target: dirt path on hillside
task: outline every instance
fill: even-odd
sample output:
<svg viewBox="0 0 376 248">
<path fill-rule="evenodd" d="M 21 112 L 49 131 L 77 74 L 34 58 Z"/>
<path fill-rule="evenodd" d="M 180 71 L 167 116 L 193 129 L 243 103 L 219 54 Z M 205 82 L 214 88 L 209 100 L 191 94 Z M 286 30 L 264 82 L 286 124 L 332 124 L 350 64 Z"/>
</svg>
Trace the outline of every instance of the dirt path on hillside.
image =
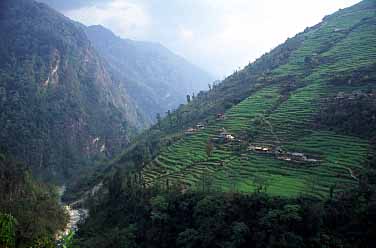
<svg viewBox="0 0 376 248">
<path fill-rule="evenodd" d="M 352 169 L 348 167 L 345 167 L 348 171 L 350 175 L 350 177 L 357 181 L 358 181 L 357 175 L 356 177 Z"/>
</svg>

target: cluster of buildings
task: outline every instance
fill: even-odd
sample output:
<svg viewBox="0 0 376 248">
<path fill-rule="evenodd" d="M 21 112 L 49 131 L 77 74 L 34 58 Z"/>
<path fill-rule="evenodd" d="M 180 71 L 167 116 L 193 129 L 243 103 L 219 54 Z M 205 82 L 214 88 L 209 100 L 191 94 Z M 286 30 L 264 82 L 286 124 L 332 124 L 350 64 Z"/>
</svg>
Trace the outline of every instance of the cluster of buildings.
<svg viewBox="0 0 376 248">
<path fill-rule="evenodd" d="M 291 153 L 287 152 L 277 156 L 277 159 L 287 161 L 309 163 L 316 163 L 320 162 L 319 160 L 311 158 L 309 158 L 303 153 L 299 153 L 295 152 Z"/>
<path fill-rule="evenodd" d="M 189 128 L 185 130 L 185 134 L 188 135 L 190 135 L 195 133 L 200 130 L 205 129 L 205 127 L 202 123 L 198 123 L 194 128 Z"/>
<path fill-rule="evenodd" d="M 216 137 L 212 138 L 212 141 L 216 143 L 226 143 L 234 141 L 236 141 L 236 140 L 235 136 L 234 136 L 223 128 L 220 131 L 220 132 Z"/>
<path fill-rule="evenodd" d="M 281 149 L 282 148 L 269 146 L 261 145 L 254 145 L 250 144 L 248 148 L 248 151 L 252 151 L 258 153 L 265 154 L 269 154 L 276 157 L 278 160 L 289 161 L 287 162 L 306 163 L 316 163 L 320 162 L 320 160 L 312 158 L 310 158 L 306 155 L 304 153 L 292 152 L 286 152 Z"/>
<path fill-rule="evenodd" d="M 253 152 L 261 154 L 268 154 L 275 157 L 276 159 L 290 162 L 301 163 L 317 163 L 321 161 L 314 158 L 310 158 L 303 153 L 293 152 L 285 152 L 279 147 L 274 146 L 270 145 L 258 144 L 250 144 L 247 150 Z M 215 143 L 220 144 L 235 142 L 240 142 L 241 140 L 236 139 L 236 137 L 225 129 L 224 127 L 217 131 L 220 133 L 210 140 Z M 195 127 L 189 128 L 185 131 L 185 135 L 190 135 L 195 133 L 202 129 L 206 128 L 202 123 L 198 123 Z M 225 114 L 217 114 L 217 121 L 221 120 L 225 120 Z M 339 94 L 336 98 L 341 98 L 345 95 Z"/>
<path fill-rule="evenodd" d="M 248 150 L 249 151 L 253 151 L 259 153 L 274 153 L 274 149 L 271 147 L 264 146 L 260 145 L 251 145 L 253 144 L 249 145 Z"/>
<path fill-rule="evenodd" d="M 185 135 L 191 135 L 199 131 L 200 130 L 205 128 L 205 125 L 202 123 L 198 123 L 195 127 L 191 127 L 185 130 Z M 223 138 L 226 140 L 234 140 L 235 138 L 235 137 L 225 131 L 223 131 L 220 135 L 221 137 L 219 138 Z M 224 113 L 218 113 L 216 116 L 216 121 L 221 121 L 226 119 L 226 117 Z"/>
</svg>

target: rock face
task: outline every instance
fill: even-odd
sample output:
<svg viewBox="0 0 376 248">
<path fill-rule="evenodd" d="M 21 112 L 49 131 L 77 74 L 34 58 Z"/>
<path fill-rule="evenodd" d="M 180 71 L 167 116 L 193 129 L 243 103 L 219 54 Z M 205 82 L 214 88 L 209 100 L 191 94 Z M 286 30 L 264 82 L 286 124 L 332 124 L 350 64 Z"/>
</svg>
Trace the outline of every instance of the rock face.
<svg viewBox="0 0 376 248">
<path fill-rule="evenodd" d="M 163 114 L 167 111 L 177 108 L 180 104 L 186 102 L 186 95 L 206 89 L 213 80 L 212 76 L 186 61 L 182 58 L 174 54 L 166 48 L 159 44 L 147 42 L 142 42 L 126 39 L 122 39 L 116 36 L 109 30 L 101 26 L 89 26 L 85 30 L 93 45 L 101 56 L 105 58 L 114 75 L 123 82 L 123 85 L 138 105 L 144 114 L 150 120 L 155 119 L 157 113 Z"/>
<path fill-rule="evenodd" d="M 51 179 L 61 179 L 71 176 L 78 167 L 99 156 L 111 156 L 125 147 L 128 143 L 131 136 L 136 134 L 138 130 L 147 126 L 148 122 L 142 116 L 123 83 L 113 77 L 106 64 L 93 48 L 81 25 L 74 22 L 44 5 L 30 0 L 5 0 L 0 3 L 0 118 L 0 144 L 18 159 L 30 164 L 34 172 L 41 177 Z"/>
</svg>

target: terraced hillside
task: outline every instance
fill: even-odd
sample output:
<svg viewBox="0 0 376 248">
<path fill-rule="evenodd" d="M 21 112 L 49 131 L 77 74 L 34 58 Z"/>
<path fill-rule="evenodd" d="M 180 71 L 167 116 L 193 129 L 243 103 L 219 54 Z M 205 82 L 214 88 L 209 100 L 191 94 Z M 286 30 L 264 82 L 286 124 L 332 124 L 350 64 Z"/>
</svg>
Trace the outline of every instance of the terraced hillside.
<svg viewBox="0 0 376 248">
<path fill-rule="evenodd" d="M 219 119 L 208 122 L 205 127 L 162 149 L 158 156 L 144 167 L 143 175 L 147 184 L 160 183 L 174 183 L 197 189 L 212 189 L 226 191 L 232 190 L 247 192 L 262 189 L 273 195 L 292 196 L 307 194 L 325 197 L 331 192 L 337 192 L 357 184 L 359 174 L 366 161 L 370 146 L 368 137 L 362 137 L 339 132 L 334 128 L 317 126 L 317 118 L 328 101 L 339 98 L 341 94 L 355 95 L 376 90 L 376 1 L 364 1 L 352 7 L 345 9 L 325 18 L 322 23 L 308 29 L 293 39 L 303 40 L 298 48 L 291 53 L 286 62 L 270 70 L 265 70 L 261 85 L 247 98 L 226 111 L 224 120 Z"/>
</svg>

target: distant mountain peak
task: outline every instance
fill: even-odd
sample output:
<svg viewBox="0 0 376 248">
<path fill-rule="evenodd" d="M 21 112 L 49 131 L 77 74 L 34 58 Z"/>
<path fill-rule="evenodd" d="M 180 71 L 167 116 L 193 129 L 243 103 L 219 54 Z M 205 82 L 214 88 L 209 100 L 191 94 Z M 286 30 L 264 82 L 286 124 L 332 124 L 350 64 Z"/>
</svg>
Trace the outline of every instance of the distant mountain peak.
<svg viewBox="0 0 376 248">
<path fill-rule="evenodd" d="M 212 76 L 187 61 L 183 58 L 175 54 L 159 43 L 132 40 L 119 37 L 110 30 L 100 25 L 86 27 L 86 33 L 96 49 L 106 60 L 112 69 L 113 73 L 122 81 L 127 89 L 146 115 L 153 121 L 157 113 L 163 114 L 169 110 L 175 109 L 182 103 L 186 102 L 186 95 L 206 89 L 207 85 L 213 81 Z"/>
</svg>

